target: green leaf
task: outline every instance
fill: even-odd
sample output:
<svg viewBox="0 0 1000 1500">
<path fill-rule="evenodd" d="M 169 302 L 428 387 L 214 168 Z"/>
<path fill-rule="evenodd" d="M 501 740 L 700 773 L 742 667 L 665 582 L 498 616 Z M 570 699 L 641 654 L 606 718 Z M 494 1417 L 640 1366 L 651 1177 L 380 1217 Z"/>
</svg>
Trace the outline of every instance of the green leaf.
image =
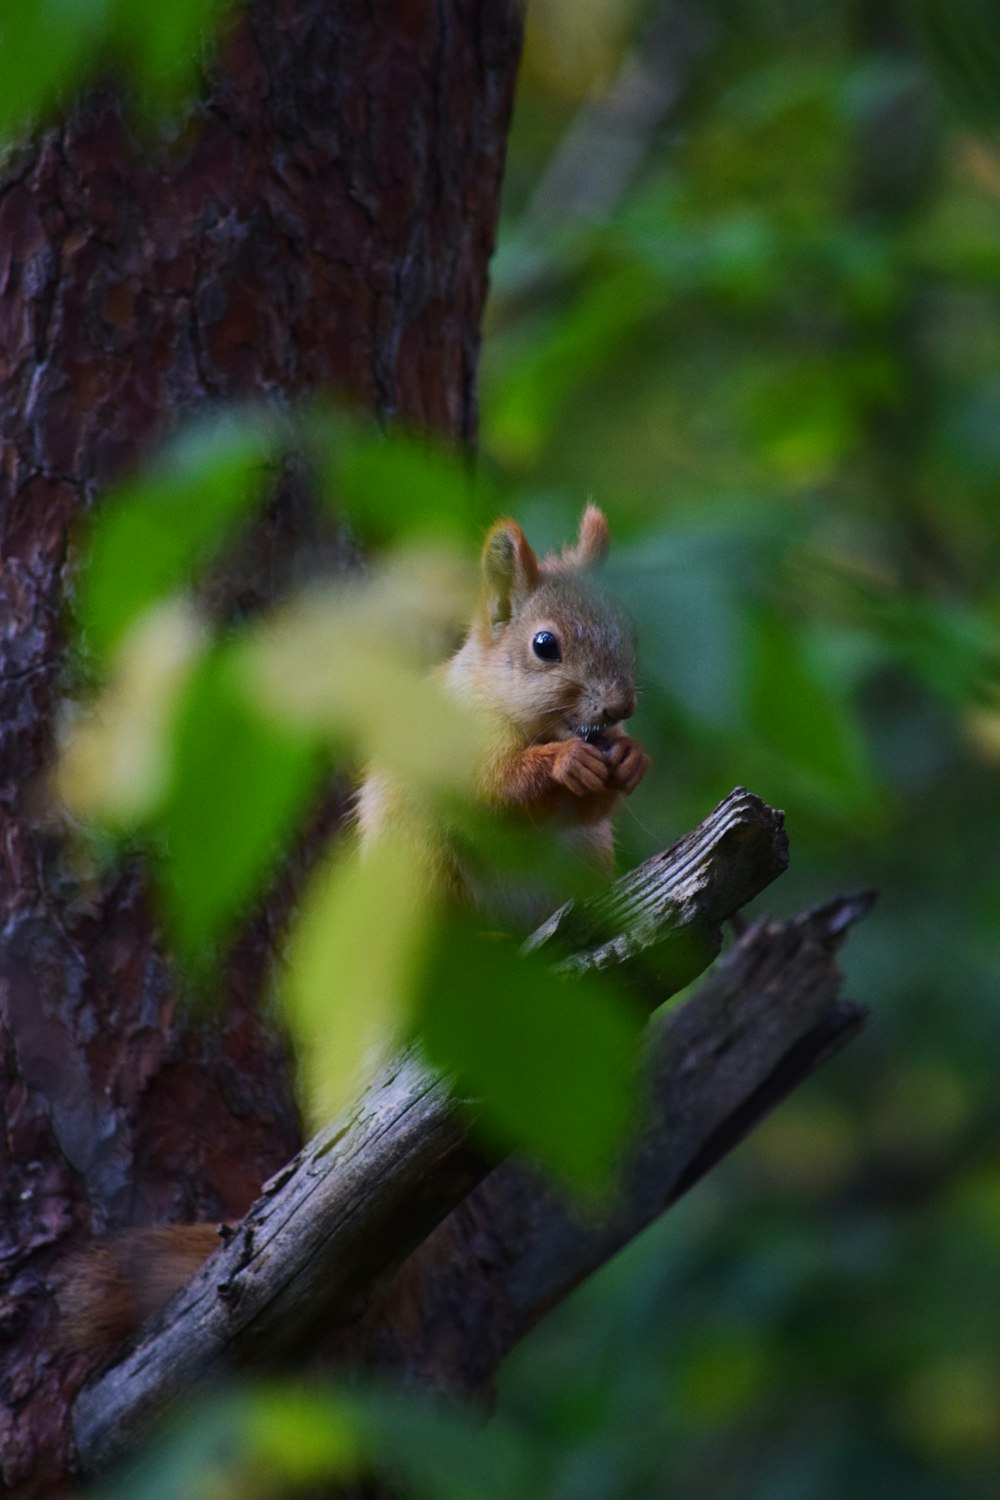
<svg viewBox="0 0 1000 1500">
<path fill-rule="evenodd" d="M 253 1490 L 262 1470 L 273 1479 L 275 1494 L 281 1481 L 298 1486 L 315 1485 L 356 1473 L 360 1466 L 359 1424 L 351 1403 L 330 1390 L 310 1388 L 275 1381 L 265 1386 L 253 1386 L 238 1408 L 247 1485 Z"/>
<path fill-rule="evenodd" d="M 182 956 L 197 969 L 205 963 L 210 946 L 224 936 L 244 904 L 257 892 L 299 819 L 324 767 L 313 740 L 290 732 L 256 711 L 245 690 L 241 649 L 221 648 L 210 654 L 195 672 L 179 710 L 173 750 L 172 774 L 157 825 L 162 836 L 161 883 L 172 935 Z"/>
<path fill-rule="evenodd" d="M 288 961 L 280 991 L 298 1057 L 301 1097 L 308 1117 L 318 1126 L 336 1116 L 357 1094 L 410 1028 L 414 996 L 424 967 L 433 896 L 426 872 L 409 846 L 386 837 L 361 857 L 351 844 L 336 859 L 321 863 L 312 875 L 288 944 Z"/>
<path fill-rule="evenodd" d="M 479 1417 L 411 1392 L 366 1392 L 350 1398 L 359 1432 L 367 1441 L 372 1460 L 379 1473 L 388 1473 L 401 1493 L 416 1500 L 527 1500 L 543 1494 L 544 1452 L 508 1422 L 495 1416 L 485 1427 Z"/>
<path fill-rule="evenodd" d="M 213 35 L 221 19 L 232 7 L 233 0 L 172 0 L 168 5 L 150 6 L 143 0 L 114 0 L 114 29 L 116 43 L 128 60 L 144 97 L 151 90 L 166 100 L 179 88 L 183 88 L 195 75 L 200 49 L 206 37 Z"/>
<path fill-rule="evenodd" d="M 362 1450 L 361 1425 L 354 1401 L 326 1388 L 311 1389 L 287 1382 L 274 1381 L 207 1395 L 181 1409 L 134 1457 L 125 1473 L 94 1491 L 105 1500 L 205 1500 L 239 1496 L 241 1500 L 268 1500 L 278 1495 L 353 1478 L 369 1464 Z"/>
<path fill-rule="evenodd" d="M 368 425 L 353 424 L 339 417 L 311 429 L 319 437 L 327 472 L 326 492 L 338 516 L 345 510 L 369 539 L 378 540 L 431 536 L 450 537 L 466 535 L 477 520 L 484 524 L 496 514 L 497 502 L 487 481 L 473 470 L 466 455 L 425 438 L 395 431 L 384 433 Z"/>
<path fill-rule="evenodd" d="M 104 1500 L 203 1500 L 233 1496 L 245 1500 L 269 1500 L 279 1495 L 322 1492 L 369 1474 L 390 1475 L 399 1494 L 420 1500 L 520 1500 L 541 1494 L 548 1459 L 541 1447 L 500 1417 L 484 1426 L 481 1416 L 413 1391 L 353 1383 L 349 1391 L 327 1386 L 311 1387 L 285 1380 L 234 1388 L 189 1404 L 129 1464 L 127 1473 L 98 1487 Z"/>
<path fill-rule="evenodd" d="M 138 97 L 145 105 L 151 94 L 165 102 L 194 78 L 203 41 L 216 32 L 221 18 L 232 6 L 232 0 L 175 0 L 170 4 L 151 7 L 142 0 L 13 0 L 0 9 L 0 59 L 3 69 L 3 88 L 0 92 L 0 135 L 11 135 L 42 118 L 84 86 L 101 64 L 123 63 L 136 80 Z"/>
<path fill-rule="evenodd" d="M 87 644 L 98 657 L 106 657 L 135 617 L 184 581 L 219 546 L 235 521 L 258 501 L 273 445 L 271 425 L 257 413 L 226 417 L 192 427 L 171 444 L 152 467 L 111 494 L 94 522 L 76 603 Z"/>
<path fill-rule="evenodd" d="M 461 1090 L 477 1098 L 497 1136 L 508 1145 L 527 1151 L 579 1189 L 600 1189 L 607 1181 L 626 1134 L 635 1095 L 639 1025 L 636 1016 L 605 977 L 559 978 L 539 955 L 523 956 L 509 941 L 455 922 L 444 930 L 435 961 L 430 967 L 419 1022 L 426 1048 L 434 1063 L 457 1074 Z"/>
<path fill-rule="evenodd" d="M 854 810 L 871 803 L 875 795 L 871 772 L 851 710 L 822 680 L 819 666 L 811 658 L 801 633 L 777 615 L 767 613 L 758 619 L 750 644 L 749 710 L 753 728 L 760 740 L 784 761 L 787 769 L 809 783 L 817 794 Z"/>
<path fill-rule="evenodd" d="M 0 10 L 0 57 L 3 69 L 3 86 L 0 90 L 0 134 L 12 134 L 52 108 L 60 91 L 73 86 L 86 68 L 90 67 L 106 43 L 110 0 L 9 0 Z"/>
</svg>

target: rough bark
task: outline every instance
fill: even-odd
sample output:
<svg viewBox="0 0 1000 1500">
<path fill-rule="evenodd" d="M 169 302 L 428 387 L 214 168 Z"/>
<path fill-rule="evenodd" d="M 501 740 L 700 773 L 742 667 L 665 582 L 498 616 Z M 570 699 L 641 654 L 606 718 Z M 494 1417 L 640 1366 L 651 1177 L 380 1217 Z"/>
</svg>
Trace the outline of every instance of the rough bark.
<svg viewBox="0 0 1000 1500">
<path fill-rule="evenodd" d="M 137 462 L 180 417 L 226 398 L 282 398 L 332 388 L 382 416 L 402 416 L 467 441 L 475 429 L 475 362 L 520 34 L 518 7 L 503 0 L 444 0 L 430 7 L 399 0 L 262 0 L 227 33 L 206 100 L 164 141 L 133 130 L 113 90 L 96 94 L 19 153 L 0 185 L 0 735 L 0 921 L 3 937 L 0 1037 L 0 1330 L 0 1473 L 7 1493 L 34 1497 L 58 1486 L 66 1470 L 66 1397 L 88 1368 L 56 1348 L 48 1277 L 56 1252 L 91 1228 L 239 1215 L 299 1143 L 280 1042 L 257 1017 L 257 999 L 273 951 L 282 902 L 272 902 L 237 947 L 227 977 L 224 1019 L 195 1026 L 181 1022 L 170 964 L 159 941 L 144 874 L 136 861 L 84 886 L 39 815 L 38 781 L 50 756 L 57 699 L 67 686 L 64 614 L 73 529 L 110 480 Z M 267 594 L 281 558 L 309 526 L 302 505 L 286 493 L 274 502 L 245 556 L 253 575 L 239 580 L 240 604 Z"/>
</svg>

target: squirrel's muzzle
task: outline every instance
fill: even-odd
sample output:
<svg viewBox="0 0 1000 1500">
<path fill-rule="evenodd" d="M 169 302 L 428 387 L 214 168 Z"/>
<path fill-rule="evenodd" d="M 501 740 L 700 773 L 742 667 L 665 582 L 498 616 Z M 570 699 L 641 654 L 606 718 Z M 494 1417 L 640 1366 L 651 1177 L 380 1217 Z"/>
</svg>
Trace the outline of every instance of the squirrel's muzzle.
<svg viewBox="0 0 1000 1500">
<path fill-rule="evenodd" d="M 635 711 L 635 695 L 632 691 L 616 689 L 599 696 L 595 695 L 590 716 L 591 724 L 602 730 L 628 719 Z"/>
</svg>

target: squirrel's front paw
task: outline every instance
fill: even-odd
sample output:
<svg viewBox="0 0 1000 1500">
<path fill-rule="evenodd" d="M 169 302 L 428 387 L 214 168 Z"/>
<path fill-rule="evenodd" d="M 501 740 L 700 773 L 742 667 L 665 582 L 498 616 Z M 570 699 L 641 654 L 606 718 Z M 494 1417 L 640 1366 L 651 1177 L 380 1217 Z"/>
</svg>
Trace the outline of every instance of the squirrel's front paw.
<svg viewBox="0 0 1000 1500">
<path fill-rule="evenodd" d="M 640 744 L 629 736 L 623 736 L 613 741 L 607 755 L 607 762 L 611 769 L 611 784 L 625 794 L 630 794 L 639 785 L 651 762 L 651 757 Z"/>
<path fill-rule="evenodd" d="M 576 796 L 601 792 L 608 785 L 610 759 L 598 748 L 577 738 L 559 743 L 552 765 L 552 778 Z"/>
</svg>

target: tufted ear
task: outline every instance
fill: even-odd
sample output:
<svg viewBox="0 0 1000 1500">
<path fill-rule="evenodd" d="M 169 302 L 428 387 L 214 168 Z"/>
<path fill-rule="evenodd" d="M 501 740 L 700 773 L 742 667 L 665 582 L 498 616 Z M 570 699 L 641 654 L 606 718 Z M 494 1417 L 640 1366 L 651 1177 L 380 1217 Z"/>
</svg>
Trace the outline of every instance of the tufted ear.
<svg viewBox="0 0 1000 1500">
<path fill-rule="evenodd" d="M 579 537 L 575 546 L 566 552 L 565 561 L 573 567 L 583 568 L 595 565 L 605 558 L 609 545 L 609 531 L 607 519 L 603 511 L 589 502 L 581 519 Z"/>
<path fill-rule="evenodd" d="M 487 614 L 491 626 L 509 620 L 515 604 L 538 586 L 540 576 L 538 560 L 519 525 L 511 519 L 502 519 L 492 526 L 485 540 L 481 561 Z"/>
</svg>

